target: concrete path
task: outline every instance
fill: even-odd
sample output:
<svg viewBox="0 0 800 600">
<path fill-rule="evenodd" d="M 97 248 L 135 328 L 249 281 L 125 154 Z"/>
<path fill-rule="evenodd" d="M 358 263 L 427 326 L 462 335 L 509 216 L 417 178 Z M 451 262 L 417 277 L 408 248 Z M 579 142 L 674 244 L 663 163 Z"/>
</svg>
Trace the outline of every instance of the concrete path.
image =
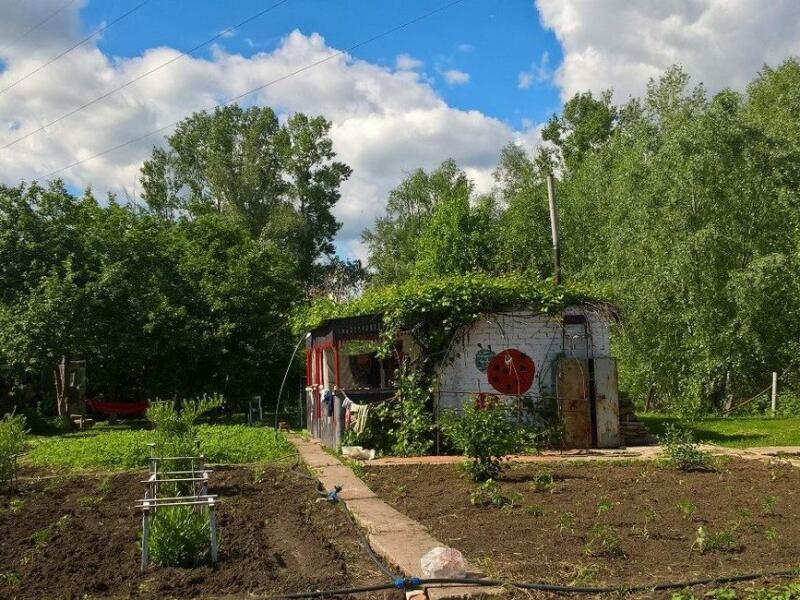
<svg viewBox="0 0 800 600">
<path fill-rule="evenodd" d="M 335 486 L 341 486 L 342 490 L 339 495 L 359 525 L 366 530 L 369 542 L 373 549 L 407 576 L 420 576 L 420 558 L 434 547 L 446 545 L 433 538 L 420 523 L 399 512 L 377 497 L 353 471 L 323 449 L 317 441 L 290 434 L 289 439 L 296 446 L 303 461 L 315 474 L 327 490 L 333 490 Z M 502 588 L 453 587 L 431 586 L 425 590 L 430 600 L 443 600 L 447 598 L 467 598 L 473 596 L 503 593 Z M 485 577 L 474 565 L 467 564 L 468 577 Z"/>
</svg>

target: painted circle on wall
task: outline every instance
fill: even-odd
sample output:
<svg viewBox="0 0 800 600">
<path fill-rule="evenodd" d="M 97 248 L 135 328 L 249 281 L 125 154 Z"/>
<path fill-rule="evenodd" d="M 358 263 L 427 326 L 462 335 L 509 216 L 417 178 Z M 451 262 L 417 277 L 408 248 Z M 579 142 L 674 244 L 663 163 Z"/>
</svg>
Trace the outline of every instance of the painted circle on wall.
<svg viewBox="0 0 800 600">
<path fill-rule="evenodd" d="M 535 364 L 529 356 L 519 350 L 511 348 L 498 353 L 489 361 L 487 372 L 488 381 L 493 388 L 502 394 L 523 394 L 529 390 L 533 383 L 535 372 Z"/>
</svg>

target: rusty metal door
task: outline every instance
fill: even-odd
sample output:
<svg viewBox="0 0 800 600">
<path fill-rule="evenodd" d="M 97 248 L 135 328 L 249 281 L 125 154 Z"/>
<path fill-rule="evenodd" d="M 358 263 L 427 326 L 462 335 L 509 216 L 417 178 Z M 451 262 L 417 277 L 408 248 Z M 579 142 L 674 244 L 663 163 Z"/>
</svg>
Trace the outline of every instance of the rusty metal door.
<svg viewBox="0 0 800 600">
<path fill-rule="evenodd" d="M 619 447 L 621 442 L 620 432 L 617 369 L 616 359 L 609 357 L 594 358 L 597 435 L 597 444 L 599 448 L 610 448 Z"/>
<path fill-rule="evenodd" d="M 564 428 L 564 437 L 563 441 L 566 448 L 590 448 L 592 444 L 592 426 L 589 387 L 589 369 L 587 360 L 575 358 L 558 358 L 556 390 L 560 417 Z"/>
</svg>

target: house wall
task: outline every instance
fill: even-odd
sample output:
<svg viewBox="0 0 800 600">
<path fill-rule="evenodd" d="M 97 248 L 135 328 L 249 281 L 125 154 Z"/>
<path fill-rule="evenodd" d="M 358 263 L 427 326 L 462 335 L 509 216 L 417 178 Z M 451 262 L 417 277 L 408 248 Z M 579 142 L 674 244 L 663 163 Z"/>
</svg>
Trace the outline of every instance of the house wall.
<svg viewBox="0 0 800 600">
<path fill-rule="evenodd" d="M 437 395 L 438 409 L 461 408 L 466 397 L 482 393 L 491 394 L 531 409 L 530 414 L 555 408 L 557 358 L 561 357 L 583 359 L 610 356 L 610 336 L 608 319 L 596 311 L 580 307 L 568 307 L 558 318 L 540 313 L 517 311 L 490 315 L 477 322 L 462 335 L 456 338 L 440 371 L 439 390 Z M 508 387 L 509 377 L 491 376 L 497 361 L 506 361 L 512 356 L 515 365 L 530 364 L 522 355 L 529 357 L 535 374 L 516 373 L 511 380 L 511 394 Z M 586 323 L 571 323 L 570 316 L 584 316 Z"/>
</svg>

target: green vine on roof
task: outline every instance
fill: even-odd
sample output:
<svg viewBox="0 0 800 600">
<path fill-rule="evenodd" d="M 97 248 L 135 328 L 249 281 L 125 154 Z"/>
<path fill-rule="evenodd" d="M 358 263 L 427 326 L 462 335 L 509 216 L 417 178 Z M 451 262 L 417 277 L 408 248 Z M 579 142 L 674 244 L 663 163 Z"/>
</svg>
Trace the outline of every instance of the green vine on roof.
<svg viewBox="0 0 800 600">
<path fill-rule="evenodd" d="M 505 309 L 522 308 L 544 313 L 555 314 L 570 304 L 601 302 L 596 295 L 573 286 L 554 286 L 548 281 L 537 280 L 521 275 L 491 276 L 482 273 L 433 279 L 410 280 L 406 283 L 367 290 L 360 298 L 350 302 L 338 304 L 328 299 L 319 299 L 295 314 L 293 324 L 297 333 L 315 328 L 328 319 L 378 313 L 383 315 L 382 352 L 389 351 L 398 332 L 408 329 L 427 355 L 431 355 L 445 350 L 453 335 L 460 329 L 471 324 L 483 315 Z"/>
</svg>

